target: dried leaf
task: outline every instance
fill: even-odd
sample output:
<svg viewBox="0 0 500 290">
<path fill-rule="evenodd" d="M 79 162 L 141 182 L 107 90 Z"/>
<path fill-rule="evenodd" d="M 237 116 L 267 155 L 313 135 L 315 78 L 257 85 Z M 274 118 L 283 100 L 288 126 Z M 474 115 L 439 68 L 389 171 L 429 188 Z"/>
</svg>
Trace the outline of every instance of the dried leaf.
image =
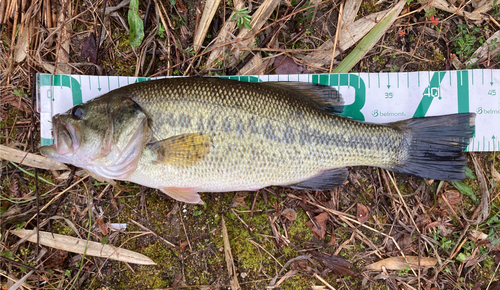
<svg viewBox="0 0 500 290">
<path fill-rule="evenodd" d="M 231 203 L 230 206 L 233 207 L 241 206 L 247 209 L 249 209 L 248 205 L 245 203 L 245 199 L 248 195 L 248 192 L 244 192 L 244 191 L 242 192 L 237 192 L 233 198 Z"/>
<path fill-rule="evenodd" d="M 46 260 L 44 262 L 44 267 L 50 269 L 59 269 L 63 267 L 65 263 L 68 256 L 68 252 L 67 251 L 59 250 L 52 248 L 51 248 L 47 254 L 45 256 Z"/>
<path fill-rule="evenodd" d="M 469 233 L 472 239 L 473 238 L 475 240 L 486 240 L 488 237 L 488 235 L 478 230 L 471 230 Z"/>
<path fill-rule="evenodd" d="M 462 194 L 457 190 L 448 190 L 444 193 L 450 205 L 454 205 L 462 201 Z"/>
<path fill-rule="evenodd" d="M 96 63 L 97 59 L 97 46 L 95 37 L 93 32 L 91 32 L 89 36 L 85 41 L 82 46 L 81 54 L 89 59 L 89 62 L 94 63 Z"/>
<path fill-rule="evenodd" d="M 19 63 L 23 61 L 26 57 L 30 38 L 32 35 L 31 30 L 32 32 L 32 27 L 34 26 L 33 21 L 25 21 L 21 26 L 19 35 L 14 50 L 14 60 Z"/>
<path fill-rule="evenodd" d="M 358 222 L 363 223 L 369 218 L 369 213 L 370 211 L 368 207 L 360 203 L 357 203 L 357 218 Z"/>
<path fill-rule="evenodd" d="M 280 55 L 275 58 L 274 62 L 275 72 L 277 74 L 301 74 L 305 72 L 305 68 L 302 66 L 296 64 L 294 60 L 288 57 L 283 55 Z"/>
<path fill-rule="evenodd" d="M 9 196 L 21 197 L 20 196 L 19 185 L 18 180 L 14 178 L 11 183 L 8 189 L 7 190 Z"/>
<path fill-rule="evenodd" d="M 323 240 L 325 236 L 326 232 L 326 221 L 327 221 L 329 217 L 327 212 L 324 212 L 314 217 L 314 219 L 319 227 L 318 229 L 315 225 L 314 225 L 312 221 L 308 221 L 305 225 L 311 228 L 313 232 L 313 236 L 319 239 Z"/>
<path fill-rule="evenodd" d="M 497 187 L 500 182 L 500 173 L 496 170 L 494 166 L 494 162 L 492 162 L 491 167 L 491 174 L 493 178 L 493 180 L 497 183 Z"/>
<path fill-rule="evenodd" d="M 91 241 L 89 241 L 87 245 L 87 240 L 53 233 L 40 231 L 40 239 L 39 237 L 40 244 L 57 249 L 75 253 L 83 254 L 87 246 L 86 255 L 105 258 L 137 264 L 146 265 L 157 265 L 151 259 L 141 254 L 128 250 Z M 32 243 L 37 243 L 37 233 L 33 230 L 11 230 L 11 232 L 21 238 L 25 238 Z"/>
<path fill-rule="evenodd" d="M 99 229 L 102 234 L 106 236 L 109 234 L 108 226 L 106 224 L 102 219 L 98 218 L 97 217 L 96 221 Z"/>
<path fill-rule="evenodd" d="M 389 270 L 405 270 L 407 266 L 416 269 L 418 269 L 419 260 L 419 256 L 406 256 L 406 260 L 402 257 L 394 257 L 388 258 L 366 266 L 366 270 L 381 271 L 383 266 L 384 267 Z M 431 267 L 435 266 L 437 262 L 437 258 L 429 257 L 420 257 L 420 267 Z"/>
<path fill-rule="evenodd" d="M 295 210 L 290 208 L 286 208 L 288 209 L 283 210 L 281 214 L 283 216 L 288 219 L 288 220 L 293 221 L 297 218 L 297 214 Z"/>
<path fill-rule="evenodd" d="M 327 246 L 331 246 L 335 245 L 336 242 L 335 229 L 336 228 L 332 227 L 331 235 L 332 237 L 330 241 L 328 242 Z"/>
<path fill-rule="evenodd" d="M 185 246 L 188 246 L 189 243 L 186 239 L 186 241 L 183 241 L 179 246 L 181 251 L 185 251 L 183 250 L 187 247 Z"/>
<path fill-rule="evenodd" d="M 352 265 L 353 264 L 349 261 L 337 256 L 324 254 L 316 251 L 310 251 L 310 252 L 313 256 L 319 260 L 327 267 L 334 272 L 339 275 L 349 276 L 353 276 L 356 274 L 351 270 L 350 269 Z"/>
</svg>

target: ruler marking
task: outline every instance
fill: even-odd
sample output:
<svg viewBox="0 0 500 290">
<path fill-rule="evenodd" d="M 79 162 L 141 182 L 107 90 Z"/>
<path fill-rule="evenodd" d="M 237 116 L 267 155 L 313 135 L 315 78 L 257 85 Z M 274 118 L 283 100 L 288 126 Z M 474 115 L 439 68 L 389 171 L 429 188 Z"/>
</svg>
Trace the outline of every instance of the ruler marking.
<svg viewBox="0 0 500 290">
<path fill-rule="evenodd" d="M 473 86 L 474 84 L 474 71 L 473 70 L 469 71 L 471 72 L 471 80 Z"/>
<path fill-rule="evenodd" d="M 377 73 L 378 81 L 378 88 L 380 88 L 380 73 Z"/>
</svg>

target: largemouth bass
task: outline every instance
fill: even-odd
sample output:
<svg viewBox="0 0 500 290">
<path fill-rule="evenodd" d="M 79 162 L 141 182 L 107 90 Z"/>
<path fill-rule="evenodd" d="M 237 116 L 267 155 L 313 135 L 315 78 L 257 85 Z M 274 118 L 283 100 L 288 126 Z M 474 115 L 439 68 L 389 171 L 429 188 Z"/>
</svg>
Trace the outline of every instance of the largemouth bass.
<svg viewBox="0 0 500 290">
<path fill-rule="evenodd" d="M 202 203 L 198 192 L 223 192 L 243 190 L 255 190 L 272 185 L 287 186 L 300 189 L 327 190 L 342 185 L 348 176 L 347 166 L 376 166 L 400 173 L 441 180 L 459 180 L 465 178 L 464 169 L 467 161 L 462 152 L 473 135 L 475 114 L 467 113 L 407 120 L 384 124 L 372 124 L 355 121 L 335 114 L 342 110 L 342 98 L 333 87 L 295 82 L 248 83 L 216 78 L 196 78 L 165 79 L 137 83 L 114 90 L 85 104 L 77 105 L 67 112 L 53 117 L 53 134 L 56 144 L 40 148 L 42 154 L 53 159 L 80 167 L 107 178 L 130 181 L 160 190 L 175 199 L 190 203 Z"/>
</svg>

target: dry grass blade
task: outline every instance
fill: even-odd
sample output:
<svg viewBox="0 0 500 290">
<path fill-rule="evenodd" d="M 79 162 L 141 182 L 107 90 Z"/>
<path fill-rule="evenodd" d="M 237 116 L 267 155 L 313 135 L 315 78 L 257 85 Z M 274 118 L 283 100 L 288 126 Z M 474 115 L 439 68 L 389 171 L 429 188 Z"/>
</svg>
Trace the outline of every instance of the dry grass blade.
<svg viewBox="0 0 500 290">
<path fill-rule="evenodd" d="M 69 57 L 71 36 L 72 32 L 72 21 L 67 21 L 72 14 L 72 0 L 66 0 L 61 2 L 62 3 L 58 18 L 57 24 L 59 28 L 57 33 L 57 37 L 56 60 L 55 70 L 51 72 L 58 74 L 71 74 L 71 68 L 68 64 L 70 59 Z"/>
<path fill-rule="evenodd" d="M 222 222 L 222 229 L 224 245 L 224 253 L 227 266 L 228 272 L 230 278 L 230 282 L 231 288 L 236 290 L 241 289 L 241 288 L 238 281 L 236 267 L 234 264 L 234 259 L 232 254 L 228 235 L 227 230 L 225 223 L 225 221 L 223 217 L 221 217 Z"/>
<path fill-rule="evenodd" d="M 242 27 L 239 34 L 237 35 L 237 39 L 244 39 L 238 42 L 237 46 L 241 48 L 247 48 L 251 47 L 254 42 L 254 37 L 248 37 L 259 31 L 279 4 L 281 2 L 278 0 L 265 0 L 257 10 L 253 13 L 251 23 L 250 21 L 251 29 L 245 28 L 247 27 Z M 238 54 L 233 52 L 234 57 L 232 62 L 236 63 Z"/>
<path fill-rule="evenodd" d="M 480 204 L 474 213 L 473 218 L 477 220 L 473 222 L 472 221 L 471 225 L 476 225 L 487 219 L 489 215 L 489 208 L 490 194 L 487 183 L 480 164 L 476 156 L 472 152 L 471 157 L 473 161 L 477 178 L 478 179 L 481 192 L 481 199 Z"/>
<path fill-rule="evenodd" d="M 384 19 L 373 28 L 360 42 L 354 49 L 337 67 L 333 72 L 336 73 L 346 73 L 352 69 L 359 61 L 380 39 L 395 21 L 406 3 L 406 1 L 402 0 L 394 6 Z"/>
<path fill-rule="evenodd" d="M 69 170 L 69 168 L 63 163 L 41 156 L 15 149 L 2 145 L 0 145 L 0 160 L 8 160 L 19 164 L 36 168 L 44 169 L 49 170 Z"/>
<path fill-rule="evenodd" d="M 39 240 L 40 244 L 57 249 L 80 254 L 84 253 L 87 247 L 86 254 L 87 255 L 93 256 L 142 265 L 156 265 L 156 263 L 146 256 L 132 251 L 120 248 L 117 248 L 111 245 L 104 245 L 100 243 L 63 235 L 47 232 L 39 231 L 40 235 Z M 11 232 L 21 238 L 25 238 L 32 243 L 37 243 L 37 236 L 35 231 L 27 230 L 12 230 Z"/>
<path fill-rule="evenodd" d="M 200 49 L 206 36 L 208 29 L 217 10 L 221 0 L 207 0 L 204 9 L 200 23 L 200 25 L 195 33 L 196 33 L 194 37 L 193 43 L 193 47 L 196 52 Z"/>
<path fill-rule="evenodd" d="M 399 257 L 394 257 L 388 258 L 371 264 L 364 267 L 368 270 L 378 271 L 382 271 L 383 266 L 384 267 L 389 270 L 404 270 L 408 267 L 412 268 L 417 269 L 419 265 L 422 267 L 434 267 L 437 263 L 437 258 L 429 257 L 407 256 L 405 262 L 405 258 Z"/>
<path fill-rule="evenodd" d="M 226 21 L 222 27 L 220 31 L 214 44 L 214 46 L 224 43 L 231 40 L 236 27 L 236 21 Z M 227 49 L 226 47 L 221 47 L 214 50 L 209 56 L 206 63 L 211 67 L 215 61 L 219 60 L 219 59 Z M 236 11 L 242 10 L 244 8 L 245 2 L 241 0 L 235 0 L 233 4 Z M 234 10 L 228 19 L 232 19 L 235 14 Z"/>
<path fill-rule="evenodd" d="M 487 12 L 492 9 L 495 0 L 490 0 L 486 3 L 483 3 L 482 6 L 471 12 L 464 11 L 463 8 L 466 6 L 464 5 L 459 8 L 445 0 L 434 0 L 429 2 L 430 6 L 441 10 L 467 18 L 471 20 L 477 21 L 481 21 L 487 19 L 488 17 L 481 14 Z"/>
<path fill-rule="evenodd" d="M 340 54 L 340 51 L 344 51 L 350 48 L 368 33 L 372 30 L 372 28 L 384 18 L 391 10 L 391 9 L 369 15 L 356 21 L 350 25 L 341 27 L 338 46 L 332 57 L 335 57 Z M 304 57 L 300 57 L 309 65 L 319 67 L 325 65 L 329 65 L 331 61 L 332 55 L 333 41 L 330 39 L 320 46 L 318 50 Z"/>
</svg>

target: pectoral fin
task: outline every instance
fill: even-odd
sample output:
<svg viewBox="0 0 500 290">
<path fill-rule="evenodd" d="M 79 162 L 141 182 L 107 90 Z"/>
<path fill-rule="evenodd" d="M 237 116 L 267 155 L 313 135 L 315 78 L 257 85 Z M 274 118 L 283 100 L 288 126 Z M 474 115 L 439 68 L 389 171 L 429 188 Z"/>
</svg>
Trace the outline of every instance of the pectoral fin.
<svg viewBox="0 0 500 290">
<path fill-rule="evenodd" d="M 337 187 L 341 185 L 346 181 L 348 176 L 348 172 L 347 168 L 337 168 L 335 169 L 327 170 L 323 171 L 309 179 L 303 181 L 297 184 L 289 185 L 289 187 L 297 189 L 310 190 L 329 190 Z"/>
<path fill-rule="evenodd" d="M 211 143 L 208 135 L 194 133 L 190 134 L 184 134 L 178 135 L 146 145 L 146 146 L 157 154 L 157 159 L 153 162 L 179 166 L 187 166 L 192 164 L 206 156 L 209 151 Z"/>
<path fill-rule="evenodd" d="M 202 204 L 204 203 L 201 199 L 195 188 L 191 188 L 169 187 L 160 187 L 159 189 L 164 193 L 171 197 L 172 198 L 182 202 L 190 203 L 195 204 Z"/>
</svg>

